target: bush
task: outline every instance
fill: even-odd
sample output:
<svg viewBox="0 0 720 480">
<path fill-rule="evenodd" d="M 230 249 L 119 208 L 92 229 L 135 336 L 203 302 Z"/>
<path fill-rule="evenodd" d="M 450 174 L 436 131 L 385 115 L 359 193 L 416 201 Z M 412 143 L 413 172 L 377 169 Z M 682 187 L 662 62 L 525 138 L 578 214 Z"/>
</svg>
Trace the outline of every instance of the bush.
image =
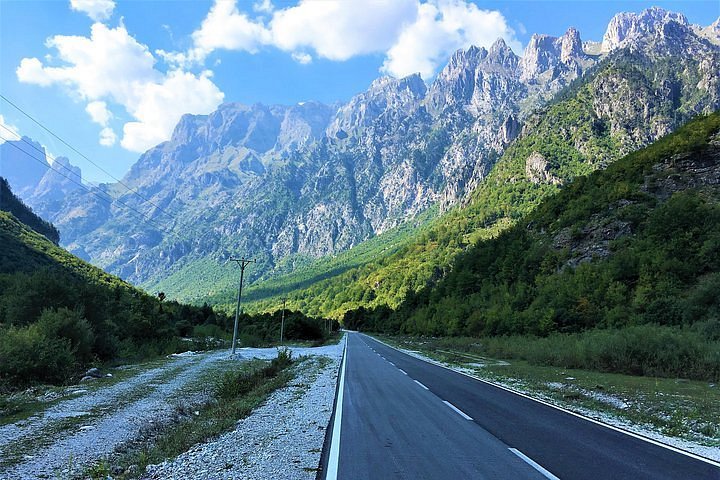
<svg viewBox="0 0 720 480">
<path fill-rule="evenodd" d="M 223 376 L 218 384 L 216 394 L 219 398 L 228 400 L 240 397 L 249 393 L 253 390 L 259 387 L 269 379 L 276 377 L 281 371 L 293 364 L 291 350 L 286 349 L 279 349 L 277 356 L 268 364 L 261 368 L 249 371 L 233 372 L 226 372 Z"/>
<path fill-rule="evenodd" d="M 48 336 L 38 323 L 25 327 L 9 327 L 0 332 L 0 377 L 4 382 L 14 386 L 22 387 L 42 382 L 62 383 L 71 376 L 75 368 L 75 359 L 70 340 L 63 338 L 55 338 Z"/>
</svg>

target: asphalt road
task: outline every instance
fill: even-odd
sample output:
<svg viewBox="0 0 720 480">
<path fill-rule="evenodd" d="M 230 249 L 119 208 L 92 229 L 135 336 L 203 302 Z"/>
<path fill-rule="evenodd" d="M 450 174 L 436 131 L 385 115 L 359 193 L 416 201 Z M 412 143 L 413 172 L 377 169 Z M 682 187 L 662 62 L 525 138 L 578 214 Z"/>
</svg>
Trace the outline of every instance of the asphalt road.
<svg viewBox="0 0 720 480">
<path fill-rule="evenodd" d="M 582 418 L 400 352 L 364 335 L 349 333 L 344 370 L 341 376 L 342 408 L 338 408 L 331 445 L 327 479 L 512 479 L 535 478 L 588 479 L 697 479 L 720 480 L 720 469 L 714 465 Z"/>
</svg>

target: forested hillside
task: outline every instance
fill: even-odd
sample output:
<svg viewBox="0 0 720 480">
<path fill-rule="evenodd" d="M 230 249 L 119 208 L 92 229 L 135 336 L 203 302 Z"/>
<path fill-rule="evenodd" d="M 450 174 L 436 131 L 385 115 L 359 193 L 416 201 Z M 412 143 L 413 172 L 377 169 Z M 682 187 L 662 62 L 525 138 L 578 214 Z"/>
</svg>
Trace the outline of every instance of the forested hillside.
<svg viewBox="0 0 720 480">
<path fill-rule="evenodd" d="M 681 375 L 715 379 L 720 378 L 720 302 L 716 293 L 720 283 L 720 113 L 700 117 L 647 148 L 632 153 L 603 170 L 581 178 L 544 202 L 516 225 L 493 239 L 480 241 L 456 258 L 449 273 L 437 283 L 410 295 L 394 312 L 384 307 L 373 311 L 361 309 L 346 314 L 345 323 L 349 328 L 395 333 L 489 337 L 512 335 L 529 335 L 549 338 L 495 343 L 496 353 L 518 355 L 550 363 L 649 374 Z M 571 342 L 563 341 L 557 334 L 576 334 Z"/>
<path fill-rule="evenodd" d="M 197 337 L 201 343 L 206 336 L 226 337 L 231 333 L 232 319 L 208 306 L 190 306 L 152 296 L 70 254 L 19 220 L 16 215 L 53 232 L 54 227 L 35 216 L 3 185 L 3 206 L 12 206 L 12 213 L 0 210 L 0 347 L 0 391 L 43 382 L 62 383 L 73 379 L 89 365 L 114 360 L 134 360 L 196 348 L 199 344 L 184 340 L 180 337 Z M 257 345 L 278 340 L 280 311 L 274 314 L 241 317 L 240 345 Z M 325 338 L 324 321 L 291 311 L 287 315 L 285 338 L 316 341 Z"/>
<path fill-rule="evenodd" d="M 479 239 L 492 238 L 529 213 L 543 201 L 579 176 L 604 168 L 622 156 L 665 135 L 713 102 L 717 92 L 697 89 L 692 72 L 700 68 L 696 60 L 687 58 L 675 61 L 657 53 L 658 44 L 643 45 L 635 51 L 620 50 L 605 59 L 584 77 L 563 91 L 549 104 L 528 117 L 521 134 L 506 150 L 485 179 L 472 194 L 469 202 L 442 215 L 414 235 L 398 236 L 394 250 L 387 252 L 378 244 L 364 264 L 330 275 L 308 288 L 297 288 L 288 276 L 272 280 L 273 284 L 287 286 L 293 305 L 313 314 L 340 316 L 348 309 L 386 305 L 396 308 L 408 292 L 416 292 L 430 282 L 442 277 L 457 254 Z M 258 288 L 256 308 L 262 310 L 277 306 L 277 299 L 265 297 L 272 292 Z"/>
</svg>

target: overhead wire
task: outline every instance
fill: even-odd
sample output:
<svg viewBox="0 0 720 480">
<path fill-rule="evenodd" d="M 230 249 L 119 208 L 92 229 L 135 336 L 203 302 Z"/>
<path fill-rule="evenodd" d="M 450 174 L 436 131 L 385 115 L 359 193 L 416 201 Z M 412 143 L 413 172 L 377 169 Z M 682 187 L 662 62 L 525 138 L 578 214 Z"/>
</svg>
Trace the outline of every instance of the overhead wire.
<svg viewBox="0 0 720 480">
<path fill-rule="evenodd" d="M 137 189 L 129 186 L 120 179 L 116 177 L 74 147 L 24 110 L 5 96 L 6 95 L 0 94 L 0 98 L 6 102 L 33 122 L 73 151 L 94 166 L 114 180 L 120 185 L 127 189 L 131 193 L 135 195 L 143 201 L 153 206 L 160 212 L 175 220 L 174 216 L 158 205 L 151 200 L 140 194 Z M 21 140 L 25 141 L 25 139 L 21 137 Z"/>
<path fill-rule="evenodd" d="M 33 155 L 29 152 L 19 147 L 16 140 L 0 135 L 0 139 L 4 140 L 11 146 L 18 150 L 45 167 L 57 173 L 96 197 L 110 205 L 116 203 L 124 207 L 132 212 L 143 222 L 153 227 L 166 235 L 172 235 L 172 233 L 163 226 L 156 223 L 139 210 L 125 203 L 118 199 L 114 198 L 108 193 L 101 190 L 96 187 L 96 189 L 106 196 L 101 195 L 96 191 L 89 188 L 69 175 L 67 175 L 47 162 Z M 18 136 L 16 133 L 1 124 L 0 127 Z M 41 151 L 45 156 L 55 162 L 55 158 Z M 37 151 L 37 147 L 32 146 Z M 71 170 L 72 175 L 76 175 Z M 68 170 L 69 168 L 62 166 Z"/>
</svg>

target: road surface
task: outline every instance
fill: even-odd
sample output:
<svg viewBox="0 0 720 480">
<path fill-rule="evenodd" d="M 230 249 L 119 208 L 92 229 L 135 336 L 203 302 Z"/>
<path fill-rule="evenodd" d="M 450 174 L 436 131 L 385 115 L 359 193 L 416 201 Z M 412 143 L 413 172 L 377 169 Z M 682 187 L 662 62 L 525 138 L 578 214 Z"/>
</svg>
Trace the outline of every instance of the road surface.
<svg viewBox="0 0 720 480">
<path fill-rule="evenodd" d="M 412 357 L 364 335 L 349 333 L 327 468 L 327 479 L 472 479 L 509 478 L 614 479 L 697 479 L 720 480 L 720 468 L 712 463 L 656 444 L 602 425 L 442 367 Z"/>
</svg>

